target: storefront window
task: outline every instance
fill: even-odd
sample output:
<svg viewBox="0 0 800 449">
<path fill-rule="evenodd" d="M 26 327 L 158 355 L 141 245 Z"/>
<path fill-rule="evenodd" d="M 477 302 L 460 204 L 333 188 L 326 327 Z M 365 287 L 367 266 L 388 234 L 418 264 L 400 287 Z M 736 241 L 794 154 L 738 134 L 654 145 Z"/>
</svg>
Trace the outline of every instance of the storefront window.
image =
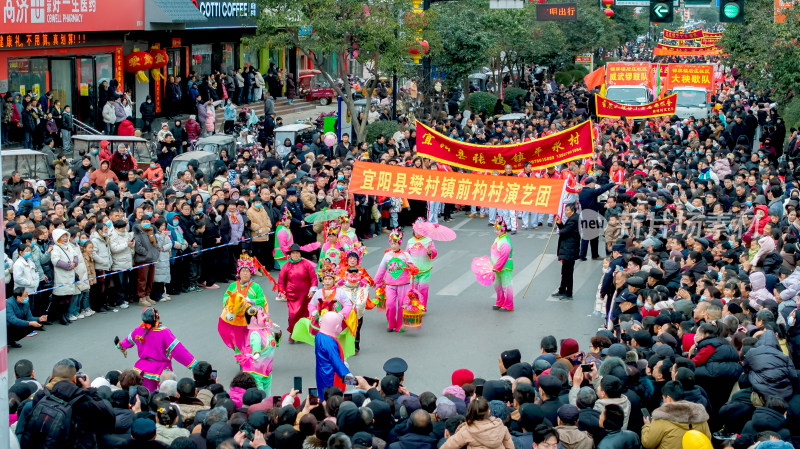
<svg viewBox="0 0 800 449">
<path fill-rule="evenodd" d="M 98 84 L 104 81 L 109 81 L 113 78 L 114 74 L 113 61 L 113 56 L 109 54 L 95 56 L 95 60 L 97 73 L 97 82 Z"/>
<path fill-rule="evenodd" d="M 234 43 L 222 43 L 222 60 L 221 64 L 220 71 L 224 73 L 228 73 L 235 68 L 234 61 Z"/>
<path fill-rule="evenodd" d="M 184 76 L 182 68 L 182 53 L 181 48 L 170 48 L 166 50 L 168 54 L 167 73 L 168 75 L 177 76 Z"/>
<path fill-rule="evenodd" d="M 192 45 L 192 70 L 196 72 L 200 76 L 205 76 L 211 73 L 212 51 L 212 44 L 200 44 L 198 45 Z"/>
<path fill-rule="evenodd" d="M 46 76 L 48 69 L 47 58 L 32 58 L 28 59 L 8 59 L 9 89 L 12 93 L 20 93 L 24 94 L 33 92 L 39 95 L 43 95 L 47 88 L 46 83 Z"/>
<path fill-rule="evenodd" d="M 259 69 L 259 51 L 257 48 L 243 47 L 242 52 L 243 66 L 252 66 Z"/>
</svg>

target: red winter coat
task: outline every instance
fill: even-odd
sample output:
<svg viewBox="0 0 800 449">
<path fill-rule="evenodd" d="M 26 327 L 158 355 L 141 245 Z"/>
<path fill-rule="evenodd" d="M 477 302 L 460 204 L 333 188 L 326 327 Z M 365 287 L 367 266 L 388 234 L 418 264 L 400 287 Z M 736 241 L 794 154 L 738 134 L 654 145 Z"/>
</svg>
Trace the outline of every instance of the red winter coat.
<svg viewBox="0 0 800 449">
<path fill-rule="evenodd" d="M 135 129 L 131 121 L 124 119 L 120 124 L 118 130 L 118 136 L 134 136 Z"/>
<path fill-rule="evenodd" d="M 109 141 L 103 140 L 100 143 L 100 149 L 99 158 L 101 161 L 106 160 L 110 162 L 112 157 L 112 152 L 110 148 L 109 150 Z"/>
<path fill-rule="evenodd" d="M 164 173 L 162 169 L 158 163 L 156 163 L 154 168 L 148 167 L 143 174 L 143 178 L 150 182 L 152 186 L 158 189 L 162 189 L 162 182 L 164 178 Z"/>
<path fill-rule="evenodd" d="M 201 128 L 199 124 L 196 120 L 189 119 L 186 124 L 185 129 L 187 133 L 188 140 L 191 141 L 197 140 L 201 134 Z"/>
</svg>

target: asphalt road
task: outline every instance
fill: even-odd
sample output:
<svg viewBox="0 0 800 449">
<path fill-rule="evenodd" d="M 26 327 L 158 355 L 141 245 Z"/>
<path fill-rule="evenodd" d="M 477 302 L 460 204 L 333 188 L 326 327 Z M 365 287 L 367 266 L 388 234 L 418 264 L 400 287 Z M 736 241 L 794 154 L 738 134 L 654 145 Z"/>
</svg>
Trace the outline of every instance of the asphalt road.
<svg viewBox="0 0 800 449">
<path fill-rule="evenodd" d="M 456 230 L 458 237 L 454 242 L 437 242 L 438 257 L 434 262 L 431 280 L 429 310 L 421 328 L 400 334 L 387 332 L 384 311 L 374 309 L 365 313 L 360 354 L 347 361 L 355 374 L 382 377 L 382 365 L 389 357 L 403 357 L 409 364 L 405 385 L 414 393 L 429 390 L 438 393 L 449 384 L 452 370 L 467 367 L 478 376 L 490 379 L 499 377 L 497 361 L 501 351 L 517 347 L 529 362 L 538 355 L 542 336 L 553 335 L 558 339 L 575 338 L 584 350 L 602 320 L 592 314 L 596 289 L 601 276 L 601 261 L 578 262 L 575 271 L 575 296 L 573 301 L 557 301 L 548 296 L 559 286 L 560 264 L 556 259 L 557 234 L 554 234 L 546 253 L 541 256 L 552 228 L 520 231 L 511 237 L 514 248 L 514 275 L 515 309 L 513 313 L 493 311 L 494 293 L 492 288 L 478 285 L 470 269 L 472 258 L 487 254 L 494 238 L 494 229 L 487 226 L 487 219 L 470 219 L 460 212 L 449 225 Z M 73 357 L 80 361 L 91 378 L 104 375 L 108 370 L 131 368 L 136 359 L 136 351 L 129 351 L 127 359 L 113 347 L 114 335 L 124 336 L 140 324 L 140 307 L 133 307 L 116 313 L 97 314 L 66 327 L 54 325 L 38 335 L 21 341 L 22 349 L 9 349 L 9 368 L 22 357 L 33 361 L 37 377 L 44 381 L 56 361 L 64 357 Z M 157 306 L 163 321 L 198 360 L 208 360 L 218 372 L 219 381 L 226 386 L 239 370 L 232 353 L 222 342 L 216 330 L 226 285 L 219 289 L 181 295 Z M 311 345 L 283 343 L 277 350 L 273 370 L 273 394 L 288 392 L 295 376 L 302 376 L 304 389 L 314 385 L 314 353 Z M 373 275 L 387 245 L 386 234 L 365 242 L 369 252 L 364 258 L 364 266 Z M 272 319 L 286 329 L 287 310 L 285 302 L 276 302 L 266 277 L 255 277 L 266 292 Z M 525 299 L 523 293 L 541 257 L 541 266 Z M 174 365 L 178 377 L 191 375 L 185 367 Z"/>
</svg>

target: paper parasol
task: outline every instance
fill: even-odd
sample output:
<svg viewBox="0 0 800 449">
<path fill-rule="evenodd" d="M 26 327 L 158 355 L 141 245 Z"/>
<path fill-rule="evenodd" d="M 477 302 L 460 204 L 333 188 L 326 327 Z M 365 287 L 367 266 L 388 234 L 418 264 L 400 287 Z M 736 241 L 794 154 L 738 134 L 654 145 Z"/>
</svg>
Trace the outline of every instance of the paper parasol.
<svg viewBox="0 0 800 449">
<path fill-rule="evenodd" d="M 413 230 L 418 233 L 435 241 L 453 241 L 456 237 L 456 233 L 451 229 L 437 223 L 422 223 Z"/>
<path fill-rule="evenodd" d="M 313 213 L 305 217 L 304 221 L 308 223 L 312 223 L 324 221 L 328 221 L 333 220 L 348 213 L 342 209 L 325 209 L 318 212 Z"/>
<path fill-rule="evenodd" d="M 495 273 L 493 270 L 493 265 L 488 256 L 481 256 L 473 259 L 471 266 L 471 268 L 476 277 L 477 282 L 484 286 L 489 286 L 495 281 Z"/>
</svg>

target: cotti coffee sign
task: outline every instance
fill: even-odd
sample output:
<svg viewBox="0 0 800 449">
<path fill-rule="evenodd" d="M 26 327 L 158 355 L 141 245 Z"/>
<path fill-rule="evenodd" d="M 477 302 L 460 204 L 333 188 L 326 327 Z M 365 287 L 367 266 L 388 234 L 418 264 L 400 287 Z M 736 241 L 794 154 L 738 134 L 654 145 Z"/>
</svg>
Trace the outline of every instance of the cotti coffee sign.
<svg viewBox="0 0 800 449">
<path fill-rule="evenodd" d="M 213 28 L 230 26 L 247 27 L 255 27 L 258 14 L 257 2 L 237 1 L 199 1 L 196 6 L 203 15 L 208 18 L 208 22 L 187 24 L 187 28 Z"/>
</svg>

